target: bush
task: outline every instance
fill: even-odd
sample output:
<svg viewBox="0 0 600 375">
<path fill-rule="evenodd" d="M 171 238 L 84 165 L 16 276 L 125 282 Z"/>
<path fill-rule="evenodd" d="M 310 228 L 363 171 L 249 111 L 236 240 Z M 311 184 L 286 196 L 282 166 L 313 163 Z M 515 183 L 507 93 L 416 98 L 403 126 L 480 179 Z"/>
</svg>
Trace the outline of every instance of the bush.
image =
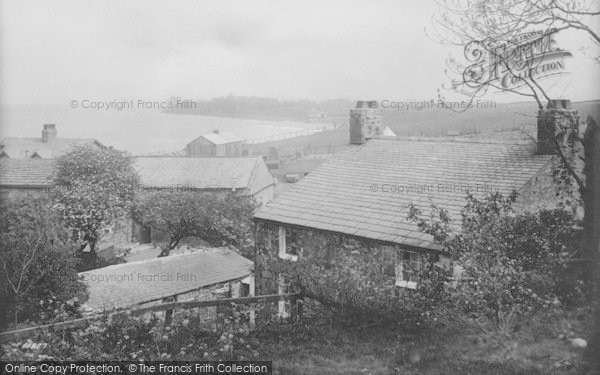
<svg viewBox="0 0 600 375">
<path fill-rule="evenodd" d="M 10 322 L 16 324 L 29 320 L 43 322 L 60 317 L 76 315 L 78 305 L 85 297 L 84 286 L 78 279 L 77 271 L 76 248 L 70 240 L 69 230 L 65 227 L 59 215 L 50 206 L 52 202 L 43 198 L 13 202 L 3 206 L 0 211 L 0 274 L 0 305 L 1 321 L 6 325 Z"/>
<path fill-rule="evenodd" d="M 68 330 L 61 335 L 54 333 L 42 333 L 33 339 L 14 342 L 3 346 L 2 360 L 82 360 L 92 358 L 96 360 L 188 360 L 240 360 L 254 358 L 258 355 L 252 348 L 252 341 L 249 337 L 250 331 L 246 314 L 234 306 L 230 315 L 219 317 L 219 323 L 210 328 L 197 312 L 193 310 L 178 311 L 170 325 L 164 326 L 164 318 L 156 314 L 148 314 L 141 316 L 133 316 L 130 311 L 110 314 L 91 322 L 86 328 Z"/>
<path fill-rule="evenodd" d="M 451 306 L 464 316 L 468 316 L 483 328 L 490 325 L 496 330 L 509 333 L 518 318 L 527 318 L 541 309 L 582 298 L 583 288 L 565 289 L 565 285 L 580 285 L 581 281 L 564 271 L 569 268 L 569 260 L 579 253 L 579 240 L 580 232 L 570 214 L 562 210 L 543 210 L 534 213 L 528 212 L 521 213 L 513 211 L 513 205 L 516 200 L 516 192 L 507 197 L 495 192 L 481 201 L 471 195 L 467 195 L 467 204 L 462 211 L 462 231 L 454 235 L 447 231 L 449 219 L 445 212 L 433 206 L 433 214 L 427 219 L 420 217 L 420 211 L 413 207 L 409 217 L 417 222 L 423 232 L 438 235 L 446 253 L 462 270 L 459 281 L 454 288 L 449 289 Z"/>
</svg>

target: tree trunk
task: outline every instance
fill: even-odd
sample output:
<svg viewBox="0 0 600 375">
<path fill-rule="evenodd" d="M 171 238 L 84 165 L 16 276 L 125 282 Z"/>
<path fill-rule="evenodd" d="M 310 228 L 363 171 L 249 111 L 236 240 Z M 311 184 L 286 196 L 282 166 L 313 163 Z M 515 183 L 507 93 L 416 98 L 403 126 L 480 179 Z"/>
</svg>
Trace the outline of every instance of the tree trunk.
<svg viewBox="0 0 600 375">
<path fill-rule="evenodd" d="M 593 336 L 590 341 L 586 356 L 596 371 L 592 373 L 600 373 L 600 359 L 597 354 L 600 347 L 600 274 L 597 269 L 600 264 L 600 129 L 596 122 L 590 117 L 584 138 L 585 146 L 585 165 L 586 187 L 584 197 L 584 236 L 583 240 L 584 250 L 584 257 L 588 259 L 585 276 L 589 282 L 592 289 L 590 295 L 592 299 L 593 310 L 595 318 Z"/>
</svg>

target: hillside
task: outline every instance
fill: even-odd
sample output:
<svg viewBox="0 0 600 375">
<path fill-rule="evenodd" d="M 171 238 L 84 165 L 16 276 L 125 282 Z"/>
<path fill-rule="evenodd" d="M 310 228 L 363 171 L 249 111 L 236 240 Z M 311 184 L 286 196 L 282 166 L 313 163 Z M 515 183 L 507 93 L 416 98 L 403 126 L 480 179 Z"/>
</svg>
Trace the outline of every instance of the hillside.
<svg viewBox="0 0 600 375">
<path fill-rule="evenodd" d="M 398 110 L 383 110 L 383 124 L 390 127 L 398 136 L 446 136 L 450 134 L 470 135 L 479 138 L 495 138 L 502 137 L 501 133 L 517 130 L 524 128 L 529 129 L 535 128 L 536 122 L 537 106 L 533 103 L 510 103 L 508 104 L 498 104 L 496 108 L 478 109 L 473 109 L 460 113 L 449 110 L 437 109 L 410 110 L 406 111 Z M 333 152 L 349 144 L 349 135 L 347 127 L 310 135 L 254 145 L 253 152 L 267 154 L 270 147 L 275 147 L 282 151 L 293 152 L 310 148 L 309 153 L 328 153 Z M 590 115 L 600 122 L 600 100 L 595 101 L 577 102 L 572 105 L 585 120 Z M 336 117 L 348 124 L 348 107 L 343 114 L 339 111 L 336 113 Z"/>
</svg>

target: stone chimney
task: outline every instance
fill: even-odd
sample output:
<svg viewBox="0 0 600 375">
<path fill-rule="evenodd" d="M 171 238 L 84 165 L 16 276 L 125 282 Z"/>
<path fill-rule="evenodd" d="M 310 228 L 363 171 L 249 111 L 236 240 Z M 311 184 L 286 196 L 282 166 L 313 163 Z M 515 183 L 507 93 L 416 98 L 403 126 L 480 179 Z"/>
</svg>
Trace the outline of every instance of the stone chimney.
<svg viewBox="0 0 600 375">
<path fill-rule="evenodd" d="M 537 121 L 537 154 L 557 154 L 555 141 L 555 137 L 559 129 L 565 129 L 576 127 L 578 123 L 577 111 L 573 110 L 570 100 L 561 99 L 559 100 L 549 100 L 547 108 L 539 111 Z"/>
<path fill-rule="evenodd" d="M 377 109 L 378 105 L 377 101 L 357 101 L 356 107 L 350 110 L 350 144 L 358 145 L 363 144 L 369 139 L 379 136 L 383 133 L 382 124 L 382 117 L 381 112 Z"/>
<path fill-rule="evenodd" d="M 57 134 L 57 132 L 55 124 L 45 124 L 43 125 L 42 136 L 42 142 L 45 143 L 49 142 L 51 140 L 56 138 Z"/>
</svg>

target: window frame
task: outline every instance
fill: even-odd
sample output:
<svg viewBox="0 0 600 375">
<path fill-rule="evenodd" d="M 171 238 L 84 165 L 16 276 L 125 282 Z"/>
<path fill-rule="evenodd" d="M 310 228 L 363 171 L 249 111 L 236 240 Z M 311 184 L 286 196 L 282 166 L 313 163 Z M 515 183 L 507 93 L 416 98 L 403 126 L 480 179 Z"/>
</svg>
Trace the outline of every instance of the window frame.
<svg viewBox="0 0 600 375">
<path fill-rule="evenodd" d="M 298 256 L 287 252 L 286 235 L 286 227 L 279 224 L 278 229 L 278 254 L 279 258 L 287 260 L 296 261 L 298 260 Z"/>
<path fill-rule="evenodd" d="M 417 285 L 417 280 L 405 279 L 404 274 L 407 266 L 409 265 L 416 264 L 416 269 L 411 269 L 407 271 L 416 275 L 423 269 L 423 258 L 422 254 L 417 251 L 409 250 L 398 250 L 395 254 L 396 258 L 395 263 L 395 286 L 411 289 L 416 289 Z M 405 260 L 405 255 L 409 254 L 408 255 L 408 261 Z M 410 258 L 414 256 L 414 259 Z"/>
</svg>

